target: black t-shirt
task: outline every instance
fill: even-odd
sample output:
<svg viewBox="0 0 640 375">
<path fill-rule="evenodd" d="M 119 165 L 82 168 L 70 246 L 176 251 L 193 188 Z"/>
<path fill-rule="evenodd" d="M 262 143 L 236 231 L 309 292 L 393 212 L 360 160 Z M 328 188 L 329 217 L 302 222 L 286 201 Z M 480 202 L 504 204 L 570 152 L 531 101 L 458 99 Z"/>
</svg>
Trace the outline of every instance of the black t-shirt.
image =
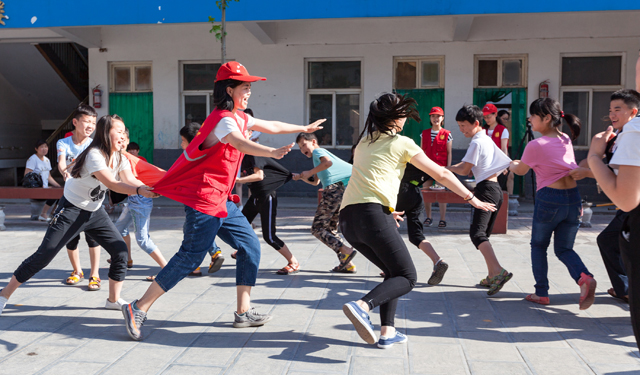
<svg viewBox="0 0 640 375">
<path fill-rule="evenodd" d="M 258 196 L 262 196 L 267 195 L 274 191 L 292 179 L 292 173 L 274 160 L 269 158 L 246 155 L 243 160 L 241 167 L 243 175 L 250 175 L 254 173 L 254 168 L 256 167 L 264 171 L 264 179 L 260 181 L 249 183 L 248 186 L 252 194 Z"/>
<path fill-rule="evenodd" d="M 416 186 L 420 186 L 430 178 L 430 176 L 411 164 L 407 162 L 405 171 L 402 179 L 402 183 L 410 183 Z"/>
</svg>

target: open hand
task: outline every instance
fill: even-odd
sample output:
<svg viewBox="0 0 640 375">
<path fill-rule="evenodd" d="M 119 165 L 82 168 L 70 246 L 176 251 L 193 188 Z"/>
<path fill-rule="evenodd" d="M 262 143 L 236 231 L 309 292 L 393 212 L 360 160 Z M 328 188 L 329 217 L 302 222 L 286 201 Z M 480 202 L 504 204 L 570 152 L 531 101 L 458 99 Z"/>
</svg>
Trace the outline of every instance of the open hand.
<svg viewBox="0 0 640 375">
<path fill-rule="evenodd" d="M 303 127 L 303 132 L 308 133 L 312 133 L 319 130 L 323 129 L 323 126 L 318 126 L 326 121 L 326 119 L 319 119 L 311 124 Z"/>
<path fill-rule="evenodd" d="M 281 147 L 277 149 L 272 150 L 272 157 L 276 159 L 280 159 L 290 152 L 294 145 L 294 143 L 287 145 Z"/>
<path fill-rule="evenodd" d="M 403 211 L 397 212 L 399 211 L 396 211 L 392 212 L 392 214 L 394 219 L 395 219 L 397 227 L 401 227 L 400 226 L 399 222 L 404 220 L 403 216 L 405 212 Z"/>
<path fill-rule="evenodd" d="M 484 211 L 493 212 L 495 212 L 497 209 L 495 205 L 496 204 L 481 201 L 479 200 L 475 197 L 474 197 L 468 202 L 475 208 L 480 209 Z"/>
</svg>

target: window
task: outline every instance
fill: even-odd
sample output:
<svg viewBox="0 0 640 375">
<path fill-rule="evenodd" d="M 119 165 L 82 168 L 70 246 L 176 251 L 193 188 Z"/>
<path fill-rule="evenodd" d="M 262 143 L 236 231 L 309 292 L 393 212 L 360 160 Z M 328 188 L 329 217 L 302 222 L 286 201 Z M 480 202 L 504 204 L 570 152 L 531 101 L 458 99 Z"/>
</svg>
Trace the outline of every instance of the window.
<svg viewBox="0 0 640 375">
<path fill-rule="evenodd" d="M 444 88 L 444 57 L 404 57 L 395 59 L 394 69 L 394 88 L 402 90 L 409 89 L 432 88 Z"/>
<path fill-rule="evenodd" d="M 526 87 L 527 55 L 511 55 L 499 56 L 475 55 L 475 87 L 480 88 L 503 87 L 507 88 L 514 87 Z"/>
<path fill-rule="evenodd" d="M 196 122 L 202 124 L 209 114 L 213 109 L 212 98 L 213 100 L 213 91 L 216 74 L 221 64 L 217 63 L 185 63 L 182 64 L 181 75 L 181 96 L 183 120 L 182 125 L 188 124 L 192 122 Z"/>
<path fill-rule="evenodd" d="M 611 94 L 615 91 L 623 88 L 624 54 L 599 55 L 586 56 L 582 55 L 562 55 L 561 60 L 561 104 L 564 112 L 573 114 L 579 117 L 582 123 L 581 133 L 573 146 L 589 146 L 592 136 L 606 129 L 609 124 L 608 113 Z M 563 132 L 570 134 L 569 129 L 564 128 Z"/>
<path fill-rule="evenodd" d="M 110 92 L 124 93 L 127 92 L 152 92 L 152 71 L 150 63 L 112 63 L 111 66 Z"/>
<path fill-rule="evenodd" d="M 359 136 L 362 91 L 361 74 L 361 61 L 327 61 L 306 61 L 307 91 L 307 118 L 309 123 L 322 118 L 327 118 L 323 129 L 315 133 L 318 138 L 320 145 L 332 147 L 345 148 L 352 146 Z"/>
</svg>

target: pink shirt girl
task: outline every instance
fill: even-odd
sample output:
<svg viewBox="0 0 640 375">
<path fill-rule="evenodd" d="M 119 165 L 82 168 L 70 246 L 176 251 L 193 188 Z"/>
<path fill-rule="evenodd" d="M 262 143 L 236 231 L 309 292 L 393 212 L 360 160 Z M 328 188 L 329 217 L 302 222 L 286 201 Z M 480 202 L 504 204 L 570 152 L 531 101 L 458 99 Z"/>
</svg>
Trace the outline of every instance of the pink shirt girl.
<svg viewBox="0 0 640 375">
<path fill-rule="evenodd" d="M 537 182 L 537 191 L 568 175 L 571 170 L 578 168 L 575 158 L 571 139 L 565 133 L 559 137 L 551 137 L 543 136 L 528 143 L 522 156 L 521 161 L 533 169 L 536 174 Z"/>
</svg>

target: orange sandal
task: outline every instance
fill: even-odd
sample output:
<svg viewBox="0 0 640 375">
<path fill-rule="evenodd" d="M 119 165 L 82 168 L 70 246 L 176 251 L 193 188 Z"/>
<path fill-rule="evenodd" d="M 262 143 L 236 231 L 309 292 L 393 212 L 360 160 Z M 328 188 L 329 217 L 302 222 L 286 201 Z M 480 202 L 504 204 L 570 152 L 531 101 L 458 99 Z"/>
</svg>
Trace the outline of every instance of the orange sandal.
<svg viewBox="0 0 640 375">
<path fill-rule="evenodd" d="M 71 285 L 75 285 L 84 279 L 83 272 L 79 272 L 73 271 L 70 276 L 66 279 L 66 284 Z"/>
<path fill-rule="evenodd" d="M 549 305 L 550 303 L 549 297 L 541 297 L 534 294 L 530 294 L 525 297 L 525 300 L 535 303 L 543 305 Z"/>
<path fill-rule="evenodd" d="M 288 275 L 298 273 L 300 269 L 300 265 L 299 264 L 295 266 L 293 264 L 289 263 L 289 264 L 276 272 L 276 274 L 281 275 Z"/>
<path fill-rule="evenodd" d="M 101 289 L 101 279 L 98 277 L 93 276 L 89 278 L 88 290 L 91 291 L 96 291 Z"/>
</svg>

